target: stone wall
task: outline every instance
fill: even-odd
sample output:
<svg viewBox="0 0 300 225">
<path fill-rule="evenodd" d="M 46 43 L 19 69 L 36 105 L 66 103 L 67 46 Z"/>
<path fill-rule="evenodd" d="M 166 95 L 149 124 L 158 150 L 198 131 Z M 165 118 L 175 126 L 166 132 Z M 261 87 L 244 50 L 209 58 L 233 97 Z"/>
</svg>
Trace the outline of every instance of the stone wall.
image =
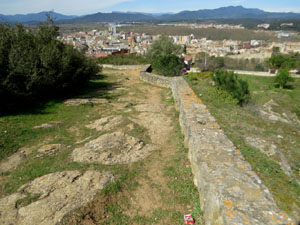
<svg viewBox="0 0 300 225">
<path fill-rule="evenodd" d="M 269 225 L 294 224 L 290 218 L 276 206 L 272 196 L 256 174 L 252 170 L 250 164 L 246 162 L 240 152 L 226 136 L 201 100 L 196 95 L 182 77 L 170 78 L 164 77 L 149 73 L 145 69 L 141 71 L 141 79 L 155 85 L 171 88 L 177 109 L 180 113 L 180 123 L 182 131 L 185 136 L 185 144 L 189 151 L 189 158 L 194 176 L 194 182 L 198 189 L 199 193 L 201 206 L 204 213 L 204 217 L 206 225 L 231 225 L 235 224 L 244 225 L 248 224 L 255 225 Z"/>
<path fill-rule="evenodd" d="M 104 68 L 107 68 L 119 70 L 139 70 L 144 68 L 146 67 L 144 66 L 149 67 L 149 65 L 116 65 L 106 64 L 102 64 L 103 69 Z"/>
<path fill-rule="evenodd" d="M 172 78 L 168 77 L 161 76 L 150 73 L 146 70 L 142 70 L 140 74 L 141 80 L 145 81 L 149 83 L 157 85 L 157 86 L 171 88 L 171 84 Z M 147 67 L 145 68 L 147 69 Z"/>
<path fill-rule="evenodd" d="M 253 71 L 237 70 L 229 70 L 232 71 L 237 74 L 248 75 L 255 76 L 270 77 L 275 77 L 276 75 L 276 73 L 265 72 Z M 300 75 L 291 74 L 291 76 L 296 78 L 300 78 Z"/>
</svg>

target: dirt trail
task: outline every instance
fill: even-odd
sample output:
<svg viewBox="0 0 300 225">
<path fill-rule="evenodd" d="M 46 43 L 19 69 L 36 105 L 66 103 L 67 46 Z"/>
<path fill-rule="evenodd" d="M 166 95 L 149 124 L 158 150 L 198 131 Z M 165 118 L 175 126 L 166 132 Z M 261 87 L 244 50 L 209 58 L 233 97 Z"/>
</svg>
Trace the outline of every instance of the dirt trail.
<svg viewBox="0 0 300 225">
<path fill-rule="evenodd" d="M 92 202 L 64 220 L 63 224 L 105 224 L 183 224 L 183 214 L 192 212 L 192 203 L 189 199 L 188 201 L 175 200 L 177 194 L 180 200 L 180 194 L 189 195 L 189 193 L 177 193 L 172 185 L 173 178 L 177 183 L 177 177 L 168 176 L 168 169 L 173 156 L 179 158 L 179 163 L 185 169 L 189 169 L 187 159 L 178 154 L 180 141 L 176 132 L 177 126 L 177 115 L 174 106 L 166 100 L 171 99 L 171 94 L 170 90 L 153 86 L 142 82 L 139 78 L 140 71 L 113 71 L 109 70 L 104 72 L 109 75 L 112 74 L 119 76 L 118 85 L 118 90 L 126 90 L 116 102 L 112 102 L 113 109 L 119 112 L 130 112 L 129 105 L 133 111 L 128 117 L 131 122 L 145 129 L 150 141 L 157 148 L 147 158 L 140 161 L 141 165 L 139 174 L 133 181 L 138 185 L 134 188 L 125 188 L 120 192 L 109 197 L 105 196 L 99 196 Z M 113 205 L 119 208 L 112 213 L 109 209 Z M 126 132 L 127 126 L 121 130 Z M 192 180 L 190 172 L 188 179 Z M 187 153 L 182 153 L 186 157 Z M 188 192 L 187 189 L 182 192 Z M 116 217 L 120 217 L 119 221 Z"/>
<path fill-rule="evenodd" d="M 155 105 L 159 105 L 166 104 L 166 102 L 162 102 L 161 94 L 168 91 L 157 87 L 142 85 L 139 79 L 139 73 L 135 71 L 131 75 L 132 82 L 140 84 L 140 89 L 143 93 L 137 101 L 148 106 L 145 110 L 141 109 L 139 114 L 132 119 L 133 121 L 146 128 L 153 144 L 159 145 L 161 152 L 158 154 L 153 154 L 150 160 L 145 165 L 145 177 L 138 178 L 138 183 L 140 184 L 136 190 L 131 193 L 130 202 L 132 206 L 125 212 L 128 215 L 150 216 L 155 209 L 163 208 L 164 204 L 160 192 L 163 191 L 167 192 L 167 180 L 163 175 L 163 170 L 165 166 L 164 158 L 173 154 L 172 149 L 175 149 L 168 145 L 168 138 L 174 130 L 172 123 L 172 107 L 166 107 L 166 111 L 155 112 Z M 154 188 L 154 186 L 158 187 L 160 188 Z M 143 98 L 144 95 L 147 98 Z"/>
</svg>

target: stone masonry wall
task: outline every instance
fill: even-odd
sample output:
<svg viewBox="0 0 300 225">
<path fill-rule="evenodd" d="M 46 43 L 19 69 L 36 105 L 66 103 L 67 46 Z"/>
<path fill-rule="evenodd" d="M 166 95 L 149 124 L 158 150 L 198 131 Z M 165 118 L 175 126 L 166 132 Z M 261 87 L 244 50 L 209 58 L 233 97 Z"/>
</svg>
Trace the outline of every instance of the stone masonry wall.
<svg viewBox="0 0 300 225">
<path fill-rule="evenodd" d="M 185 144 L 189 150 L 189 158 L 194 176 L 194 182 L 198 189 L 202 208 L 206 225 L 269 225 L 294 224 L 292 220 L 283 212 L 277 207 L 272 196 L 256 174 L 252 170 L 250 164 L 246 162 L 240 152 L 226 136 L 219 126 L 214 118 L 209 112 L 207 108 L 192 90 L 182 77 L 172 78 L 164 77 L 149 73 L 145 69 L 141 71 L 141 80 L 160 86 L 171 87 L 177 110 L 180 112 L 180 123 L 182 131 L 185 136 Z"/>
<path fill-rule="evenodd" d="M 104 68 L 107 68 L 119 70 L 136 70 L 143 69 L 145 66 L 146 65 L 116 65 L 106 64 L 102 64 L 103 69 Z M 148 68 L 150 66 L 148 65 L 147 65 Z"/>
</svg>

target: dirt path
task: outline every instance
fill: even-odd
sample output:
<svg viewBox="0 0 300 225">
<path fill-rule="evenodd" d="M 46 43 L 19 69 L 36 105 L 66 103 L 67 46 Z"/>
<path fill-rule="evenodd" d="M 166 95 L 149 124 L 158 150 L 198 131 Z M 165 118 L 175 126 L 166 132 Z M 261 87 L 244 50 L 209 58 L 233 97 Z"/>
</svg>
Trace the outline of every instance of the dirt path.
<svg viewBox="0 0 300 225">
<path fill-rule="evenodd" d="M 129 132 L 131 127 L 137 126 L 141 129 L 135 132 L 139 138 L 146 137 L 141 140 L 155 146 L 156 150 L 152 152 L 150 156 L 136 163 L 132 163 L 128 165 L 129 170 L 137 170 L 137 175 L 127 183 L 129 181 L 124 181 L 116 193 L 110 191 L 104 195 L 100 195 L 92 202 L 85 207 L 74 212 L 69 216 L 65 218 L 62 224 L 165 224 L 184 224 L 183 215 L 189 213 L 194 209 L 194 214 L 198 216 L 197 224 L 200 224 L 199 218 L 201 213 L 198 202 L 198 195 L 196 190 L 192 183 L 192 176 L 187 158 L 187 153 L 182 144 L 182 138 L 178 127 L 177 114 L 173 104 L 170 90 L 157 87 L 141 82 L 139 78 L 139 71 L 115 71 L 109 70 L 104 72 L 110 76 L 118 76 L 118 88 L 114 91 L 123 92 L 117 100 L 110 103 L 113 111 L 110 120 L 120 114 L 130 123 L 125 126 L 115 129 L 118 131 Z"/>
</svg>

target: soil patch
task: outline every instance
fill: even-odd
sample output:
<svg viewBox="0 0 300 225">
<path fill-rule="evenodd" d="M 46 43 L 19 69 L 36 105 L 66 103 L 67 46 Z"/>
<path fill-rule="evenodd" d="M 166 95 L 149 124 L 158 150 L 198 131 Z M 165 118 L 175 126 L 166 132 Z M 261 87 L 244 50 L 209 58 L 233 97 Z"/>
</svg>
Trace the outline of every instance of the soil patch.
<svg viewBox="0 0 300 225">
<path fill-rule="evenodd" d="M 134 122 L 141 126 L 146 128 L 147 129 L 152 142 L 155 144 L 159 144 L 162 145 L 164 144 L 167 139 L 168 141 L 169 134 L 172 130 L 172 121 L 170 117 L 162 113 L 143 112 L 130 119 Z"/>
<path fill-rule="evenodd" d="M 168 111 L 170 109 L 164 104 L 139 104 L 141 105 L 137 105 L 134 107 L 136 111 L 141 112 L 152 112 L 156 113 Z"/>
</svg>

